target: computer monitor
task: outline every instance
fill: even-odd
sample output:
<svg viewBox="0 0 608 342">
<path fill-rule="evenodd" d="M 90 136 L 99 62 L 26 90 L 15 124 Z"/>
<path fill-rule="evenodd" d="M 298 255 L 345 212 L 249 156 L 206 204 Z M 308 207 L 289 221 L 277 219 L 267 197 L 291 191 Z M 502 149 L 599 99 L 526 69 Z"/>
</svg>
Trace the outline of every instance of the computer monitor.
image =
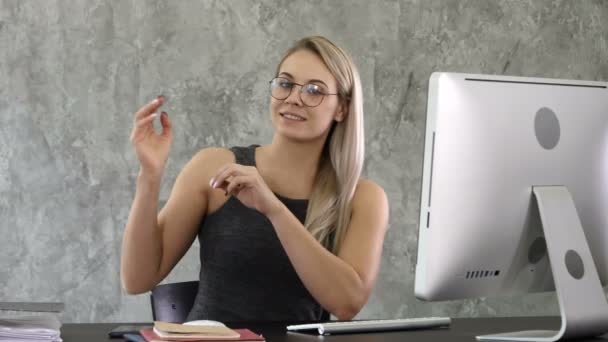
<svg viewBox="0 0 608 342">
<path fill-rule="evenodd" d="M 563 322 L 560 331 L 528 332 L 482 336 L 477 339 L 551 341 L 576 336 L 593 336 L 608 332 L 608 306 L 601 284 L 606 284 L 608 273 L 608 83 L 598 82 L 451 73 L 432 73 L 429 82 L 425 144 L 420 211 L 418 251 L 414 294 L 420 299 L 432 301 L 556 290 Z"/>
</svg>

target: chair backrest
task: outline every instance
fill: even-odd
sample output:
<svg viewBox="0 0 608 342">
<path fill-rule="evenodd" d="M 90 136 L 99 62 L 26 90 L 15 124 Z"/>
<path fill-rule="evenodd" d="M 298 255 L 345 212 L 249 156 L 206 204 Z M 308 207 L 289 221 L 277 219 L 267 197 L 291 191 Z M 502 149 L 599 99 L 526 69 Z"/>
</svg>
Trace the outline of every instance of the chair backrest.
<svg viewBox="0 0 608 342">
<path fill-rule="evenodd" d="M 181 323 L 185 322 L 190 311 L 194 303 L 195 298 L 198 292 L 199 281 L 189 281 L 187 282 L 170 283 L 157 286 L 152 290 L 150 295 L 152 314 L 154 320 L 176 323 Z M 324 309 L 320 321 L 330 321 L 330 313 Z"/>
<path fill-rule="evenodd" d="M 185 322 L 188 314 L 192 307 L 198 291 L 199 281 L 189 281 L 187 282 L 182 282 L 159 285 L 152 290 L 150 296 L 153 320 L 158 321 L 162 321 L 176 323 L 181 323 Z"/>
</svg>

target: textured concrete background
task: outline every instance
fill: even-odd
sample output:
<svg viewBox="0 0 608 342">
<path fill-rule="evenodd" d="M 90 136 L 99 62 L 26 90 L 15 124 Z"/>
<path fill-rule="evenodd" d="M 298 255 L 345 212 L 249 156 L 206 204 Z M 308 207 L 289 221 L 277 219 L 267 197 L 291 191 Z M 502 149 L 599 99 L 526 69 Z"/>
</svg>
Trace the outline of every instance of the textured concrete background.
<svg viewBox="0 0 608 342">
<path fill-rule="evenodd" d="M 196 151 L 206 146 L 227 146 L 269 142 L 272 134 L 268 113 L 267 83 L 283 51 L 297 39 L 310 34 L 323 34 L 350 51 L 361 70 L 365 97 L 367 148 L 365 174 L 386 188 L 391 205 L 390 229 L 385 244 L 381 274 L 375 292 L 358 318 L 381 318 L 432 315 L 469 316 L 539 314 L 558 314 L 555 296 L 547 294 L 423 304 L 414 298 L 413 290 L 427 79 L 435 70 L 596 80 L 608 81 L 608 0 L 560 1 L 440 1 L 436 0 L 360 1 L 63 1 L 0 0 L 0 301 L 65 301 L 64 322 L 145 321 L 151 319 L 148 296 L 127 296 L 119 283 L 119 254 L 122 234 L 134 192 L 134 181 L 138 168 L 129 139 L 133 111 L 158 94 L 165 94 L 176 134 L 160 198 L 166 198 L 178 172 Z M 198 272 L 198 247 L 196 243 L 167 280 L 172 281 L 196 279 Z"/>
</svg>

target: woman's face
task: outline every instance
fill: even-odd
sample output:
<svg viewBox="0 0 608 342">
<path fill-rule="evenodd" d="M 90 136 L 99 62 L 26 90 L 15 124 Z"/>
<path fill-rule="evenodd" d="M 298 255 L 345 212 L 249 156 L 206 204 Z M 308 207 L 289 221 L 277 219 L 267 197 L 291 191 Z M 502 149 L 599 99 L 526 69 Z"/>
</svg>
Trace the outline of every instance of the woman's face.
<svg viewBox="0 0 608 342">
<path fill-rule="evenodd" d="M 340 102 L 338 95 L 329 95 L 321 96 L 322 100 L 319 104 L 313 107 L 308 106 L 304 103 L 310 103 L 310 98 L 301 93 L 303 85 L 313 85 L 303 90 L 311 94 L 321 92 L 325 94 L 336 94 L 338 89 L 336 80 L 319 57 L 314 53 L 307 50 L 298 50 L 285 59 L 280 67 L 277 77 L 281 78 L 278 86 L 285 88 L 293 87 L 288 97 L 282 100 L 277 99 L 271 96 L 271 102 L 270 106 L 273 126 L 276 132 L 290 138 L 301 141 L 314 140 L 325 136 L 334 121 L 342 121 L 344 117 L 344 109 Z M 301 84 L 296 85 L 291 83 Z"/>
</svg>

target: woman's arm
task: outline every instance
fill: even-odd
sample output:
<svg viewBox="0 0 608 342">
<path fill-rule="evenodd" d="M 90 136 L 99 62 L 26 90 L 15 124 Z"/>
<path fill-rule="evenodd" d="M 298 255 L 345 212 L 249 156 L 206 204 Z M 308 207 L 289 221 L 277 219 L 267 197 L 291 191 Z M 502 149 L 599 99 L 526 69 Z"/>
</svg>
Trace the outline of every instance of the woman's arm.
<svg viewBox="0 0 608 342">
<path fill-rule="evenodd" d="M 305 227 L 268 187 L 255 167 L 231 163 L 223 166 L 210 181 L 211 187 L 219 189 L 237 197 L 245 206 L 255 209 L 269 218 L 287 255 L 304 285 L 320 304 L 334 315 L 343 320 L 349 320 L 357 314 L 366 302 L 375 284 L 379 268 L 384 237 L 388 220 L 388 201 L 382 188 L 367 179 L 359 181 L 353 197 L 351 219 L 341 248 L 337 256 L 325 249 L 308 231 Z"/>
<path fill-rule="evenodd" d="M 359 312 L 367 301 L 376 282 L 381 259 L 382 247 L 388 220 L 388 201 L 382 188 L 369 180 L 360 180 L 353 198 L 351 220 L 341 248 L 337 256 L 325 249 L 284 205 L 269 213 L 268 217 L 272 223 L 283 246 L 294 268 L 308 290 L 319 303 L 340 320 L 350 320 Z"/>
<path fill-rule="evenodd" d="M 205 149 L 200 152 L 186 165 L 177 178 L 167 203 L 157 215 L 157 206 L 159 193 L 160 181 L 159 177 L 149 177 L 145 174 L 140 173 L 138 177 L 136 195 L 129 216 L 124 235 L 121 258 L 121 275 L 123 286 L 128 293 L 135 294 L 143 293 L 152 289 L 163 280 L 187 251 L 196 237 L 199 224 L 206 212 L 207 204 L 208 181 L 209 175 L 205 170 L 214 162 L 217 149 Z"/>
</svg>

